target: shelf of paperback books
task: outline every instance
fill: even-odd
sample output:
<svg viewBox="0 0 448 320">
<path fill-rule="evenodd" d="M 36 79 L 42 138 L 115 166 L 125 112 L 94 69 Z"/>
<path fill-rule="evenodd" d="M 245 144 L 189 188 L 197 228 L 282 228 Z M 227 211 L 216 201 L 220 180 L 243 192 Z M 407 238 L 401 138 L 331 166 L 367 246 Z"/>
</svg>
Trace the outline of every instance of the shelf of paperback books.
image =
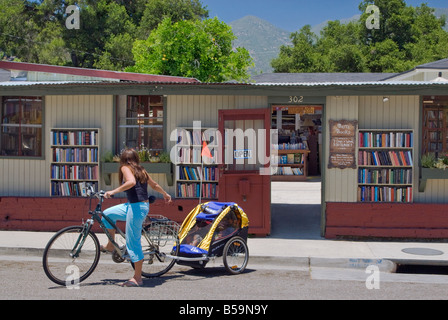
<svg viewBox="0 0 448 320">
<path fill-rule="evenodd" d="M 50 135 L 51 153 L 50 182 L 50 196 L 83 196 L 85 191 L 86 184 L 90 182 L 98 191 L 99 177 L 99 129 L 52 129 Z"/>
<path fill-rule="evenodd" d="M 219 179 L 217 162 L 218 148 L 215 138 L 217 129 L 209 128 L 203 128 L 199 131 L 192 128 L 177 128 L 176 160 L 175 176 L 176 182 L 176 198 L 191 198 L 218 199 L 218 189 Z M 212 158 L 202 157 L 203 142 L 205 142 Z"/>
<path fill-rule="evenodd" d="M 413 202 L 413 176 L 414 168 L 413 153 L 414 139 L 412 130 L 359 130 L 358 141 L 358 193 L 357 197 L 359 202 L 403 202 L 408 203 Z"/>
<path fill-rule="evenodd" d="M 307 159 L 310 152 L 309 150 L 297 149 L 289 149 L 285 150 L 275 150 L 278 152 L 278 156 L 273 159 L 273 163 L 277 165 L 277 172 L 271 178 L 272 181 L 302 181 L 307 179 Z"/>
</svg>

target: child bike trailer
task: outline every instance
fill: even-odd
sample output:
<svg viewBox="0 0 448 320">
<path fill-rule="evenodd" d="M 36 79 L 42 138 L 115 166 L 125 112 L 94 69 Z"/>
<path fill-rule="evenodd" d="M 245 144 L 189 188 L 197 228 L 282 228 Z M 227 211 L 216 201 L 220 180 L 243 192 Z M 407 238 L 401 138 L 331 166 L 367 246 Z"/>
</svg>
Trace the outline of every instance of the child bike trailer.
<svg viewBox="0 0 448 320">
<path fill-rule="evenodd" d="M 200 204 L 190 212 L 181 226 L 179 233 L 179 238 L 180 248 L 177 259 L 177 264 L 190 266 L 194 268 L 204 268 L 209 261 L 217 257 L 223 257 L 223 262 L 226 270 L 232 274 L 238 274 L 244 271 L 248 263 L 249 255 L 247 241 L 249 222 L 248 218 L 244 211 L 236 203 L 212 202 Z"/>
</svg>

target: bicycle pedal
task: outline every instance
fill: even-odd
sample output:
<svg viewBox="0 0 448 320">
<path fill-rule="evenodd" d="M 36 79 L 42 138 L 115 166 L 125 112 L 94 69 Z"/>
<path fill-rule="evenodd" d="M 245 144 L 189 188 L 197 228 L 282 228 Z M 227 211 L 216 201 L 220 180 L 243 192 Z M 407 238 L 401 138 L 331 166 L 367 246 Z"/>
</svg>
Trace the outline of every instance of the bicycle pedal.
<svg viewBox="0 0 448 320">
<path fill-rule="evenodd" d="M 116 263 L 121 263 L 125 261 L 125 258 L 121 256 L 120 255 L 115 249 L 114 252 L 112 254 L 112 260 Z"/>
</svg>

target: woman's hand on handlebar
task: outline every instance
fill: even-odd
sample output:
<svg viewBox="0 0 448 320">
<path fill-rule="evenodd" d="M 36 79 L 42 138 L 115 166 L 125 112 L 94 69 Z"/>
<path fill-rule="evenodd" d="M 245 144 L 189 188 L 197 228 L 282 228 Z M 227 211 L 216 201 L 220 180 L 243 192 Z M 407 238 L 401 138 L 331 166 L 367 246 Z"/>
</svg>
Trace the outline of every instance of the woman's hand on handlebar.
<svg viewBox="0 0 448 320">
<path fill-rule="evenodd" d="M 165 194 L 163 196 L 165 200 L 165 203 L 169 204 L 173 203 L 172 202 L 171 196 L 167 193 L 165 191 Z"/>
<path fill-rule="evenodd" d="M 113 191 L 108 191 L 104 193 L 104 197 L 107 199 L 112 198 L 114 195 Z"/>
</svg>

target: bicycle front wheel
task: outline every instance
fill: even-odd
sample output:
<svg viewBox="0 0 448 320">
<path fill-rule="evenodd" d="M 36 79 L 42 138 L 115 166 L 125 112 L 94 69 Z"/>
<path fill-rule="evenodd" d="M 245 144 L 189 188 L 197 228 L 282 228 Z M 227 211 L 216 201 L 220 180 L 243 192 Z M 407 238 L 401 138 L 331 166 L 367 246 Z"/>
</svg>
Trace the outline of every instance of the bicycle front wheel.
<svg viewBox="0 0 448 320">
<path fill-rule="evenodd" d="M 69 286 L 74 285 L 83 281 L 93 273 L 99 261 L 100 255 L 100 247 L 98 239 L 92 231 L 86 231 L 83 226 L 73 226 L 61 230 L 52 237 L 45 248 L 43 256 L 43 268 L 48 278 L 56 284 Z"/>
</svg>

